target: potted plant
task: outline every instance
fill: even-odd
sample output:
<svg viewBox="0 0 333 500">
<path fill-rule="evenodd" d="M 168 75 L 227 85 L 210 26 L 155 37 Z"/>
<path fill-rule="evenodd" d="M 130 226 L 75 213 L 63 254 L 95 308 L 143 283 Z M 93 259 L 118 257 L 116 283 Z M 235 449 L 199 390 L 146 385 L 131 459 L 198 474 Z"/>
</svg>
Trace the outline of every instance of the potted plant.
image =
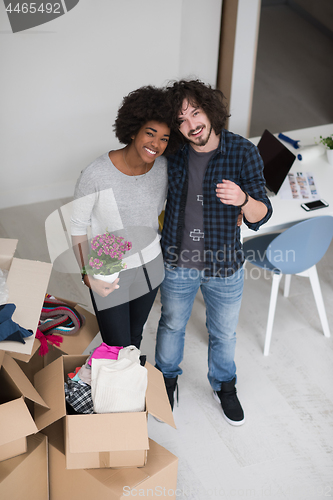
<svg viewBox="0 0 333 500">
<path fill-rule="evenodd" d="M 120 271 L 126 268 L 126 264 L 122 262 L 124 254 L 132 248 L 132 243 L 127 241 L 122 237 L 117 237 L 107 231 L 105 234 L 97 235 L 91 240 L 91 251 L 88 257 L 88 264 L 85 265 L 82 270 L 82 274 L 87 274 L 91 275 L 96 279 L 100 279 L 112 283 L 118 276 Z"/>
<path fill-rule="evenodd" d="M 320 143 L 323 144 L 326 150 L 327 157 L 328 161 L 332 166 L 333 164 L 333 134 L 330 135 L 330 136 L 323 138 L 325 137 L 320 136 Z"/>
</svg>

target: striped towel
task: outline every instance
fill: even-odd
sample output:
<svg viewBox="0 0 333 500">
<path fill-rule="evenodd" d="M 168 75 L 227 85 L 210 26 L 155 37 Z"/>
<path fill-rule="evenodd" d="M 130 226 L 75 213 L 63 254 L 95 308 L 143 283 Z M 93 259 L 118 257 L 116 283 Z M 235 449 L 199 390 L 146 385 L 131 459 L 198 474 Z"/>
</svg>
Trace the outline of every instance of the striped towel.
<svg viewBox="0 0 333 500">
<path fill-rule="evenodd" d="M 75 333 L 84 325 L 85 321 L 84 316 L 78 313 L 76 309 L 48 294 L 46 294 L 40 317 L 38 329 L 46 335 L 52 333 L 59 333 L 65 335 L 71 335 Z"/>
</svg>

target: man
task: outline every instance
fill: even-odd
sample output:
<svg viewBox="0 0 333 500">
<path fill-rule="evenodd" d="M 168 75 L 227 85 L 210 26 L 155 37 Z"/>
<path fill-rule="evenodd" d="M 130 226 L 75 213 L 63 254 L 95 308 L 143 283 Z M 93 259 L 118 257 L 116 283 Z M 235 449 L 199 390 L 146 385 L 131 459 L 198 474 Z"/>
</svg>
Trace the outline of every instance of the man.
<svg viewBox="0 0 333 500">
<path fill-rule="evenodd" d="M 256 147 L 249 141 L 224 129 L 227 116 L 223 93 L 197 80 L 189 81 L 182 80 L 171 84 L 168 92 L 174 108 L 173 131 L 178 133 L 182 146 L 168 158 L 168 195 L 162 235 L 162 247 L 165 264 L 165 278 L 161 286 L 162 312 L 157 333 L 156 350 L 156 365 L 163 373 L 170 402 L 173 409 L 175 391 L 178 377 L 182 372 L 180 364 L 183 358 L 185 330 L 199 286 L 205 300 L 208 335 L 208 378 L 215 398 L 221 405 L 224 416 L 231 425 L 240 425 L 244 423 L 244 413 L 236 392 L 236 368 L 234 360 L 236 339 L 236 329 L 242 297 L 244 276 L 243 265 L 244 260 L 237 218 L 242 210 L 245 224 L 255 231 L 270 218 L 273 209 L 266 195 L 262 160 Z"/>
</svg>

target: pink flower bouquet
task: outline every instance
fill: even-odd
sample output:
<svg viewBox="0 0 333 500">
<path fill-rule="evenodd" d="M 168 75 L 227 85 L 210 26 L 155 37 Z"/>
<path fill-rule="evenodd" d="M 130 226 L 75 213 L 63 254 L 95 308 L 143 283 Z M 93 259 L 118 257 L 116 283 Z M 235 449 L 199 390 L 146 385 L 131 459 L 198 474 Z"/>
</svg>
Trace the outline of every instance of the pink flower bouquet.
<svg viewBox="0 0 333 500">
<path fill-rule="evenodd" d="M 91 252 L 88 257 L 88 264 L 84 266 L 83 271 L 82 269 L 83 274 L 95 275 L 96 276 L 100 275 L 104 276 L 113 274 L 126 268 L 126 265 L 122 261 L 124 254 L 132 248 L 132 243 L 124 240 L 124 237 L 118 237 L 108 232 L 104 234 L 95 236 L 91 241 Z"/>
</svg>

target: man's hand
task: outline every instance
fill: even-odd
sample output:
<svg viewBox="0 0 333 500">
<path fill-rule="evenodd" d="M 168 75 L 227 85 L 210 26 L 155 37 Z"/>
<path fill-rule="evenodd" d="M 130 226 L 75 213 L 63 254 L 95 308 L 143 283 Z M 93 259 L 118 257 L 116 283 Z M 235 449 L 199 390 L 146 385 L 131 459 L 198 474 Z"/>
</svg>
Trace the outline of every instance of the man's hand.
<svg viewBox="0 0 333 500">
<path fill-rule="evenodd" d="M 244 203 L 246 199 L 246 195 L 239 186 L 232 181 L 223 179 L 221 184 L 217 184 L 216 195 L 222 203 L 239 207 Z M 242 208 L 242 212 L 246 218 L 248 222 L 253 223 L 258 222 L 264 218 L 267 213 L 268 208 L 262 201 L 256 200 L 250 196 L 248 196 L 248 201 Z"/>
<path fill-rule="evenodd" d="M 237 226 L 240 227 L 242 225 L 243 221 L 243 211 L 241 210 L 238 216 L 237 221 Z"/>
<path fill-rule="evenodd" d="M 84 283 L 96 293 L 102 297 L 106 297 L 107 296 L 116 289 L 120 288 L 119 287 L 118 282 L 119 282 L 119 278 L 118 278 L 112 283 L 108 283 L 104 281 L 97 279 L 96 279 L 89 275 L 85 275 L 84 278 Z"/>
<path fill-rule="evenodd" d="M 221 184 L 217 184 L 216 195 L 222 203 L 229 205 L 239 206 L 243 204 L 245 200 L 246 196 L 240 187 L 235 183 L 229 180 L 223 179 Z"/>
</svg>

